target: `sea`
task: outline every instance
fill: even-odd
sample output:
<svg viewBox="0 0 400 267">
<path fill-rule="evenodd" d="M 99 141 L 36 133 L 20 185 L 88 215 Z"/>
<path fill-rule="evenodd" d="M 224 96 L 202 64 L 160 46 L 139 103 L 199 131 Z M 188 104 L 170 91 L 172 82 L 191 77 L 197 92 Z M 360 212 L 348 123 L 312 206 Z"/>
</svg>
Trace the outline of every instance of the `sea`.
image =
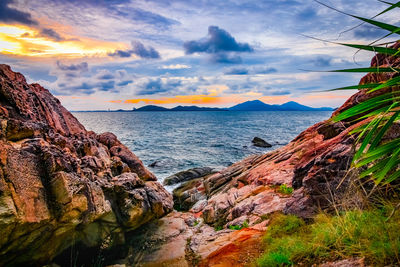
<svg viewBox="0 0 400 267">
<path fill-rule="evenodd" d="M 112 132 L 117 135 L 120 141 L 129 148 L 141 159 L 146 167 L 153 163 L 154 167 L 148 167 L 157 177 L 161 182 L 167 177 L 177 172 L 196 167 L 212 167 L 218 169 L 228 166 L 250 155 L 257 154 L 262 154 L 278 148 L 287 144 L 301 132 L 314 124 L 330 117 L 331 111 L 190 111 L 186 112 L 77 112 L 73 113 L 86 128 L 97 133 Z M 251 141 L 256 135 L 274 146 L 270 148 L 261 148 L 253 146 Z"/>
</svg>

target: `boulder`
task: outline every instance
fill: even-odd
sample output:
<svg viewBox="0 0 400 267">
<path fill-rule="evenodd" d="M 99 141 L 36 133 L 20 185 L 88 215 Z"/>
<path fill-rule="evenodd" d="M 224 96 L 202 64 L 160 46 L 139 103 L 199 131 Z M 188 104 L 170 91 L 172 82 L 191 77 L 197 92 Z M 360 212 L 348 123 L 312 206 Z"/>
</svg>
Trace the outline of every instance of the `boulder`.
<svg viewBox="0 0 400 267">
<path fill-rule="evenodd" d="M 126 231 L 132 230 L 152 220 L 163 216 L 172 210 L 172 196 L 156 180 L 155 176 L 145 168 L 139 159 L 111 133 L 98 134 L 86 130 L 72 114 L 66 110 L 50 92 L 37 84 L 27 84 L 23 74 L 13 72 L 9 66 L 0 64 L 0 266 L 35 265 L 47 264 L 58 254 L 72 245 L 81 243 L 88 248 L 104 245 L 104 240 L 109 239 L 117 243 L 123 241 Z"/>
<path fill-rule="evenodd" d="M 200 167 L 198 168 L 194 168 L 184 171 L 179 172 L 166 178 L 165 179 L 163 183 L 165 184 L 163 185 L 172 185 L 180 183 L 209 175 L 216 172 L 213 168 L 207 167 Z"/>
<path fill-rule="evenodd" d="M 268 148 L 273 146 L 264 140 L 258 137 L 254 137 L 252 141 L 253 145 L 257 147 Z"/>
</svg>

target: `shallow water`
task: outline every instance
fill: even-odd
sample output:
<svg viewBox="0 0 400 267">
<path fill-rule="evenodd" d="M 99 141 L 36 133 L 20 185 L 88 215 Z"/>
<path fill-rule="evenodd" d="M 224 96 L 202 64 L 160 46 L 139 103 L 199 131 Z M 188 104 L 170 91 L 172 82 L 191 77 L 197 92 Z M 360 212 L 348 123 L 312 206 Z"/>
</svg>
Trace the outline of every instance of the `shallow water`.
<svg viewBox="0 0 400 267">
<path fill-rule="evenodd" d="M 195 167 L 209 166 L 218 168 L 225 167 L 250 155 L 268 152 L 288 143 L 301 132 L 317 122 L 327 119 L 331 115 L 330 111 L 307 112 L 281 111 L 259 111 L 245 112 L 235 111 L 225 112 L 218 112 L 74 112 L 74 114 L 87 129 L 100 133 L 109 131 L 117 135 L 121 142 L 131 149 L 143 162 L 147 166 L 157 160 L 157 166 L 148 168 L 162 181 L 165 177 L 180 171 Z M 252 146 L 251 140 L 256 136 L 260 137 L 272 144 L 273 148 L 259 148 Z"/>
</svg>

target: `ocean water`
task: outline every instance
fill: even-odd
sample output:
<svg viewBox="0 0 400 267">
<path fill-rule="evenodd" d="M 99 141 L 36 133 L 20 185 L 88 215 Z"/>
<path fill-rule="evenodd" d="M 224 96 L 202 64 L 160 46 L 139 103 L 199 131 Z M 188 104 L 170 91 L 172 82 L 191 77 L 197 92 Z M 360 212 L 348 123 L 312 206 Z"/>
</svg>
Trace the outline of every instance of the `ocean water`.
<svg viewBox="0 0 400 267">
<path fill-rule="evenodd" d="M 305 112 L 283 111 L 253 111 L 247 112 L 237 111 L 223 112 L 224 111 L 215 112 L 74 112 L 74 114 L 85 127 L 98 133 L 107 132 L 112 132 L 118 136 L 119 140 L 133 151 L 143 162 L 146 166 L 157 161 L 156 167 L 148 167 L 157 177 L 161 182 L 166 177 L 180 171 L 195 167 L 201 167 L 206 166 L 218 168 L 226 167 L 252 154 L 261 154 L 275 149 L 288 143 L 301 132 L 316 123 L 330 117 L 331 111 L 309 111 Z M 251 142 L 255 136 L 262 138 L 274 146 L 271 148 L 262 148 L 254 147 Z"/>
</svg>

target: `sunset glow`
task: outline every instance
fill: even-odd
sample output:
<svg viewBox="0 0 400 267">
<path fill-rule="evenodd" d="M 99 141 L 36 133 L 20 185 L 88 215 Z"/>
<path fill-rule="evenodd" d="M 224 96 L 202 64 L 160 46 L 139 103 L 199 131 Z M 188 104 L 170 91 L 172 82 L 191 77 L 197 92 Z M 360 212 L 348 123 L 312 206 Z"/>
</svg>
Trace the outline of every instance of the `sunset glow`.
<svg viewBox="0 0 400 267">
<path fill-rule="evenodd" d="M 40 32 L 32 28 L 19 25 L 0 25 L 0 53 L 19 56 L 40 57 L 52 57 L 56 56 L 73 57 L 94 56 L 103 57 L 110 53 L 114 52 L 116 48 L 123 49 L 126 45 L 119 43 L 114 43 L 79 37 L 69 37 L 62 41 L 57 41 L 53 40 L 48 37 L 40 35 Z"/>
</svg>

